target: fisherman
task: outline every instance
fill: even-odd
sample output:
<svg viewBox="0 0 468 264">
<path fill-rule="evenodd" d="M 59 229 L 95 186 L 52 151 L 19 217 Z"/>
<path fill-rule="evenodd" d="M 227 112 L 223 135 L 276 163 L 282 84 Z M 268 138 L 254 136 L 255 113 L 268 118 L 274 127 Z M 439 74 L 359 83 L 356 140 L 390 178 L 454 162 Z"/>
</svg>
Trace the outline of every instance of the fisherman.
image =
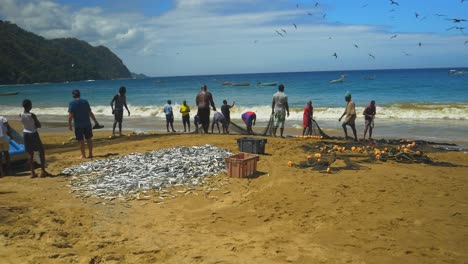
<svg viewBox="0 0 468 264">
<path fill-rule="evenodd" d="M 12 174 L 11 171 L 11 165 L 9 151 L 9 142 L 11 135 L 11 128 L 8 123 L 7 119 L 2 116 L 0 116 L 0 176 L 1 178 L 4 174 L 3 169 L 3 165 L 2 156 L 4 156 L 6 165 L 7 171 L 8 174 Z"/>
<path fill-rule="evenodd" d="M 73 131 L 72 120 L 74 125 L 74 129 L 76 140 L 80 143 L 81 158 L 86 158 L 85 152 L 85 148 L 84 139 L 86 139 L 88 147 L 88 158 L 93 158 L 93 143 L 92 138 L 93 136 L 92 129 L 99 129 L 105 127 L 98 123 L 93 113 L 87 100 L 80 98 L 80 91 L 77 89 L 73 89 L 72 94 L 74 100 L 69 103 L 68 113 L 69 113 L 68 121 L 69 125 L 69 130 Z M 92 128 L 90 118 L 94 121 L 95 124 Z"/>
<path fill-rule="evenodd" d="M 188 125 L 188 132 L 190 132 L 190 106 L 188 105 L 187 104 L 185 99 L 180 107 L 180 113 L 182 114 L 182 118 L 184 129 L 183 133 L 184 132 L 186 132 L 186 128 Z"/>
<path fill-rule="evenodd" d="M 201 87 L 201 91 L 197 94 L 196 99 L 196 104 L 198 108 L 197 116 L 198 115 L 200 120 L 204 133 L 208 135 L 208 130 L 210 122 L 210 104 L 213 109 L 213 111 L 217 111 L 214 103 L 213 98 L 211 93 L 207 91 L 207 87 L 204 83 Z"/>
<path fill-rule="evenodd" d="M 313 110 L 312 102 L 310 99 L 307 103 L 307 104 L 304 109 L 303 116 L 303 130 L 302 135 L 305 136 L 306 134 L 308 135 L 312 135 L 312 128 Z M 307 129 L 307 133 L 306 132 Z"/>
<path fill-rule="evenodd" d="M 281 84 L 278 86 L 278 92 L 273 95 L 272 106 L 272 115 L 274 115 L 274 121 L 273 136 L 277 137 L 276 136 L 276 132 L 278 127 L 280 127 L 280 135 L 283 139 L 284 138 L 283 134 L 286 114 L 288 118 L 290 113 L 289 114 L 288 98 L 286 94 L 284 92 L 284 86 L 285 85 Z"/>
<path fill-rule="evenodd" d="M 164 107 L 164 112 L 166 116 L 166 124 L 167 132 L 170 132 L 169 127 L 170 125 L 172 133 L 173 132 L 176 132 L 173 127 L 173 123 L 174 119 L 173 110 L 171 103 L 171 100 L 167 100 L 167 104 Z"/>
<path fill-rule="evenodd" d="M 24 99 L 22 103 L 23 109 L 24 107 L 24 112 L 19 115 L 23 126 L 23 134 L 25 149 L 29 156 L 29 163 L 31 174 L 31 178 L 36 178 L 37 176 L 34 170 L 34 151 L 38 151 L 40 159 L 41 167 L 41 173 L 39 177 L 45 177 L 50 175 L 45 169 L 45 152 L 38 132 L 38 128 L 41 128 L 41 124 L 35 114 L 30 112 L 32 108 L 32 101 L 28 99 Z"/>
<path fill-rule="evenodd" d="M 224 127 L 225 119 L 224 115 L 223 114 L 219 112 L 215 112 L 213 117 L 213 121 L 211 127 L 211 133 L 213 134 L 214 125 L 216 124 L 218 131 L 219 135 L 220 134 L 220 130 L 219 123 L 221 123 L 222 127 Z"/>
<path fill-rule="evenodd" d="M 124 106 L 128 113 L 128 116 L 130 116 L 130 112 L 127 106 L 126 101 L 126 87 L 123 86 L 119 88 L 119 93 L 115 95 L 110 103 L 112 111 L 112 113 L 114 116 L 114 120 L 112 133 L 112 137 L 116 136 L 115 135 L 115 129 L 117 124 L 118 124 L 119 132 L 119 136 L 122 136 L 122 128 L 123 114 Z"/>
<path fill-rule="evenodd" d="M 253 134 L 252 126 L 255 126 L 256 119 L 256 115 L 255 112 L 249 111 L 244 113 L 241 116 L 242 119 L 246 125 L 247 131 L 247 133 L 252 134 Z"/>
<path fill-rule="evenodd" d="M 365 128 L 364 133 L 363 140 L 365 140 L 366 134 L 369 129 L 369 140 L 372 140 L 372 136 L 374 125 L 374 120 L 376 113 L 376 107 L 375 102 L 373 99 L 368 106 L 364 109 L 363 114 L 365 117 Z"/>
<path fill-rule="evenodd" d="M 340 123 L 342 119 L 345 115 L 345 119 L 342 123 L 342 126 L 345 134 L 345 138 L 348 139 L 347 129 L 346 126 L 350 126 L 353 132 L 354 138 L 355 141 L 359 141 L 357 139 L 355 124 L 356 117 L 355 104 L 351 99 L 351 93 L 347 92 L 346 91 L 345 97 L 345 101 L 347 102 L 345 110 L 341 117 L 340 116 L 339 121 Z"/>
<path fill-rule="evenodd" d="M 223 104 L 221 107 L 221 111 L 225 118 L 225 121 L 223 127 L 223 133 L 228 134 L 229 134 L 230 116 L 230 108 L 234 107 L 235 103 L 235 101 L 233 101 L 232 105 L 228 105 L 227 102 L 227 100 L 223 100 Z"/>
</svg>

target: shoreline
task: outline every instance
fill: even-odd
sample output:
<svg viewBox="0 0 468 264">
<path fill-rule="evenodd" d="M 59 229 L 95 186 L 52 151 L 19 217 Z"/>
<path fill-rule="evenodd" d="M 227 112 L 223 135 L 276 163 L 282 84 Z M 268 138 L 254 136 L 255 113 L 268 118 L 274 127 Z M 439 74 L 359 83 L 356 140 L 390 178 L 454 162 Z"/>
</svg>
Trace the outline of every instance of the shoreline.
<svg viewBox="0 0 468 264">
<path fill-rule="evenodd" d="M 398 139 L 421 140 L 435 142 L 456 144 L 464 148 L 468 148 L 468 138 L 466 138 L 466 132 L 468 129 L 468 122 L 462 120 L 418 121 L 410 121 L 404 122 L 401 120 L 393 122 L 378 120 L 374 129 L 373 139 Z M 148 133 L 153 132 L 162 133 L 166 133 L 165 120 L 160 118 L 140 117 L 124 117 L 122 130 L 126 133 Z M 44 115 L 38 117 L 43 126 L 39 131 L 40 133 L 57 132 L 64 132 L 73 134 L 68 128 L 67 116 L 52 116 Z M 316 120 L 323 131 L 330 136 L 337 137 L 345 137 L 340 122 L 331 120 Z M 292 120 L 286 119 L 285 126 L 285 135 L 294 137 L 302 134 L 302 121 Z M 95 115 L 100 123 L 105 126 L 101 131 L 107 131 L 111 134 L 113 123 L 113 116 Z M 258 133 L 265 130 L 267 123 L 266 121 L 259 120 L 253 130 Z M 175 118 L 174 123 L 174 129 L 179 133 L 183 133 L 182 118 Z M 364 122 L 356 122 L 357 135 L 358 139 L 362 139 L 364 128 Z M 233 122 L 242 127 L 246 127 L 241 119 L 231 118 Z M 14 123 L 18 121 L 15 116 L 6 115 L 7 120 Z M 22 130 L 21 123 L 14 127 L 19 133 Z M 194 132 L 193 118 L 191 116 L 191 131 Z M 348 126 L 348 135 L 352 136 L 352 131 Z M 215 125 L 213 133 L 217 134 L 217 129 Z M 211 123 L 208 131 L 211 131 Z"/>
</svg>

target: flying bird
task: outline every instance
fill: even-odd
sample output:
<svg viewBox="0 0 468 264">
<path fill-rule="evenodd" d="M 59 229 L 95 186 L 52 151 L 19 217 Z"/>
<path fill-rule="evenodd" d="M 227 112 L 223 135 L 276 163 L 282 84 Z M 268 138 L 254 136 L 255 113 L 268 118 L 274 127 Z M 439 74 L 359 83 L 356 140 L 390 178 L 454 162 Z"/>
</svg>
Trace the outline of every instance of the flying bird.
<svg viewBox="0 0 468 264">
<path fill-rule="evenodd" d="M 396 38 L 398 35 L 394 35 L 389 38 L 391 39 Z"/>
<path fill-rule="evenodd" d="M 295 28 L 296 30 L 297 28 L 297 26 L 294 22 L 293 24 Z"/>
<path fill-rule="evenodd" d="M 337 59 L 337 56 L 338 58 L 336 51 L 332 56 L 336 57 L 334 58 Z"/>
<path fill-rule="evenodd" d="M 287 33 L 287 31 L 283 29 L 281 29 L 286 35 Z"/>
<path fill-rule="evenodd" d="M 420 43 L 419 41 L 418 46 L 421 47 L 422 45 L 421 41 Z"/>
<path fill-rule="evenodd" d="M 458 23 L 463 22 L 468 20 L 455 18 L 453 19 L 447 19 L 445 20 L 450 20 L 454 22 L 454 23 Z"/>
<path fill-rule="evenodd" d="M 392 0 L 389 0 L 391 4 L 391 5 L 395 5 L 399 6 L 400 5 L 396 2 Z"/>
<path fill-rule="evenodd" d="M 415 13 L 415 17 L 418 18 L 420 16 L 416 11 Z"/>
<path fill-rule="evenodd" d="M 355 44 L 353 45 L 357 48 L 359 48 L 357 44 Z"/>
<path fill-rule="evenodd" d="M 373 58 L 374 60 L 375 58 L 375 56 L 369 53 L 369 57 Z"/>
<path fill-rule="evenodd" d="M 315 7 L 317 7 L 319 4 L 317 1 L 314 6 Z"/>
<path fill-rule="evenodd" d="M 275 30 L 276 33 L 281 36 L 284 37 L 284 35 L 277 30 Z"/>
<path fill-rule="evenodd" d="M 465 29 L 465 27 L 451 27 L 445 30 L 448 31 L 452 29 L 456 29 L 459 30 L 464 33 L 463 29 Z"/>
</svg>

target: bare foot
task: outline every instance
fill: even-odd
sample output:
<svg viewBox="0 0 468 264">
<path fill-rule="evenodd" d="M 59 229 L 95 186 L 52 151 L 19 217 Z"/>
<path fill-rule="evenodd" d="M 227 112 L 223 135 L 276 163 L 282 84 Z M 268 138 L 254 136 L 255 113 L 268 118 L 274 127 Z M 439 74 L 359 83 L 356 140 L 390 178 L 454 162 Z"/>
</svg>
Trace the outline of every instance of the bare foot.
<svg viewBox="0 0 468 264">
<path fill-rule="evenodd" d="M 36 178 L 38 176 L 34 173 L 32 173 L 30 177 L 31 178 Z"/>
<path fill-rule="evenodd" d="M 86 156 L 80 156 L 80 159 L 86 159 Z"/>
<path fill-rule="evenodd" d="M 42 171 L 39 177 L 42 178 L 53 176 L 51 174 L 44 170 L 45 171 Z"/>
</svg>

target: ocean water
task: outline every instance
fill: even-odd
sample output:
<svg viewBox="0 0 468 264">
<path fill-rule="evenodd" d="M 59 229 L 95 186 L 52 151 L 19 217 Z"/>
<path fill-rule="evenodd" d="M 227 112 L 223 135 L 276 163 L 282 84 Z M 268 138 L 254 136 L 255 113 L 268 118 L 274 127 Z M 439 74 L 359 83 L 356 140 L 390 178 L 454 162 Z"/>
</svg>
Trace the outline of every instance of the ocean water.
<svg viewBox="0 0 468 264">
<path fill-rule="evenodd" d="M 468 129 L 468 74 L 462 75 L 447 74 L 450 69 L 403 69 L 401 70 L 377 70 L 247 74 L 170 77 L 162 77 L 134 80 L 87 81 L 63 83 L 49 83 L 26 85 L 0 86 L 0 93 L 16 90 L 20 94 L 13 96 L 0 96 L 0 115 L 15 116 L 22 111 L 21 101 L 27 97 L 33 101 L 34 112 L 43 119 L 59 119 L 67 115 L 68 104 L 71 100 L 71 90 L 76 88 L 81 90 L 82 97 L 89 101 L 95 114 L 103 118 L 111 118 L 110 101 L 121 85 L 127 87 L 127 100 L 132 116 L 127 118 L 143 121 L 157 122 L 164 119 L 163 106 L 168 99 L 172 100 L 176 114 L 176 121 L 181 118 L 177 113 L 178 107 L 185 99 L 194 110 L 195 97 L 203 83 L 213 95 L 216 106 L 219 110 L 223 99 L 237 102 L 231 113 L 233 119 L 240 119 L 240 115 L 246 110 L 255 111 L 260 122 L 268 120 L 271 112 L 271 97 L 277 90 L 277 86 L 256 86 L 257 82 L 273 82 L 285 84 L 285 92 L 288 96 L 291 112 L 286 125 L 300 128 L 303 109 L 309 99 L 313 101 L 315 118 L 324 129 L 341 130 L 337 120 L 344 110 L 344 95 L 348 90 L 356 104 L 358 115 L 358 124 L 364 122 L 360 114 L 371 100 L 375 100 L 377 106 L 376 127 L 376 136 L 404 137 L 408 136 L 428 139 L 465 142 Z M 250 82 L 251 86 L 223 86 L 222 82 Z M 329 83 L 330 80 L 337 79 L 343 74 L 347 76 L 343 83 Z"/>
</svg>

